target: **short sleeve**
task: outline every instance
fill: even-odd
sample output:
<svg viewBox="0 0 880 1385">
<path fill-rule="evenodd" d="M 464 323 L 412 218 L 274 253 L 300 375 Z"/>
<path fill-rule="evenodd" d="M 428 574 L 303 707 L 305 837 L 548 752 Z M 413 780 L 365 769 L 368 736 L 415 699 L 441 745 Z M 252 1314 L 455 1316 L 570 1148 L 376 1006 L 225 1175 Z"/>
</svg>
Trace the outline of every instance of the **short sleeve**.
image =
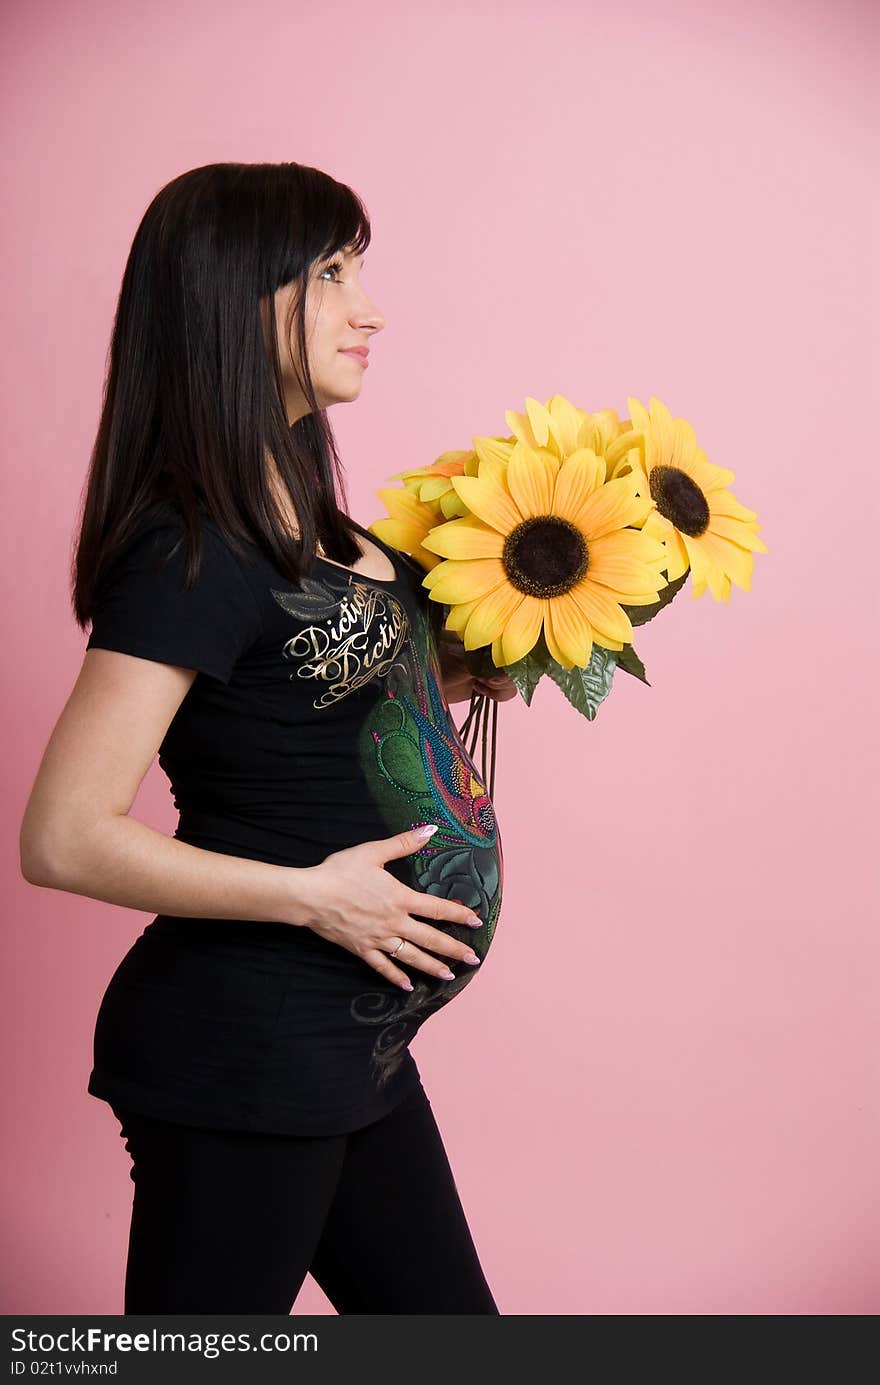
<svg viewBox="0 0 880 1385">
<path fill-rule="evenodd" d="M 196 670 L 228 684 L 237 660 L 260 635 L 261 623 L 257 603 L 235 555 L 208 523 L 201 527 L 201 567 L 194 585 L 186 590 L 187 544 L 182 521 L 161 519 L 138 533 L 99 584 L 87 649 L 102 648 Z"/>
</svg>

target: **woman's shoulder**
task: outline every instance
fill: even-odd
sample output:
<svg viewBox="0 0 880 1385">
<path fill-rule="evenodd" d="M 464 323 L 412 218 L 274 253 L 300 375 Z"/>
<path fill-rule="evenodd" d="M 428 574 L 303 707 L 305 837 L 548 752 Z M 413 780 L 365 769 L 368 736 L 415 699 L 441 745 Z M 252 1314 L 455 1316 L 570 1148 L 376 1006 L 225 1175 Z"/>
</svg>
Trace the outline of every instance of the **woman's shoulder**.
<svg viewBox="0 0 880 1385">
<path fill-rule="evenodd" d="M 207 538 L 212 547 L 232 548 L 222 528 L 203 503 L 197 504 L 189 517 L 185 516 L 180 506 L 169 500 L 157 499 L 147 505 L 138 518 L 132 536 L 134 540 L 141 541 L 146 537 L 166 537 L 187 542 L 191 527 L 203 541 Z"/>
<path fill-rule="evenodd" d="M 199 570 L 205 580 L 215 580 L 218 574 L 242 570 L 240 556 L 226 538 L 221 527 L 210 514 L 204 505 L 197 506 L 189 522 L 178 505 L 162 498 L 150 502 L 142 509 L 126 537 L 117 549 L 106 575 L 108 580 L 132 569 L 146 569 L 153 574 L 170 569 L 177 575 L 189 569 L 190 529 L 194 529 L 199 551 Z"/>
<path fill-rule="evenodd" d="M 197 570 L 190 571 L 186 521 L 176 507 L 157 501 L 144 508 L 132 528 L 130 537 L 97 584 L 88 648 L 101 647 L 202 671 L 224 682 L 229 681 L 235 662 L 262 633 L 262 616 L 250 586 L 239 565 L 212 534 L 211 522 L 202 523 L 203 538 Z"/>
</svg>

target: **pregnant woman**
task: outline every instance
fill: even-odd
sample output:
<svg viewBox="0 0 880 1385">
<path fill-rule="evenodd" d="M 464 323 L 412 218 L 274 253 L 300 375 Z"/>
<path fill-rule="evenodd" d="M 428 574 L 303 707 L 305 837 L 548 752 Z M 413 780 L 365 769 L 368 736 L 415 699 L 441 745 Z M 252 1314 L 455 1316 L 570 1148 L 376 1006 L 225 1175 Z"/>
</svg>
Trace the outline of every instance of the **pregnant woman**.
<svg viewBox="0 0 880 1385">
<path fill-rule="evenodd" d="M 22 869 L 28 881 L 155 914 L 111 976 L 98 1013 L 88 1091 L 111 1105 L 130 1156 L 134 1191 L 123 1312 L 288 1313 L 309 1270 L 339 1313 L 497 1313 L 410 1044 L 420 1025 L 478 976 L 500 914 L 503 856 L 493 807 L 448 708 L 476 688 L 503 699 L 516 693 L 508 679 L 491 689 L 472 682 L 423 585 L 424 569 L 349 519 L 327 407 L 360 396 L 371 338 L 385 323 L 359 281 L 371 227 L 357 194 L 317 169 L 294 164 L 212 164 L 177 176 L 150 203 L 133 241 L 119 296 L 104 403 L 84 496 L 75 560 L 74 609 L 79 624 L 92 626 L 82 670 L 48 746 L 21 825 Z M 138 786 L 157 752 L 180 816 L 173 839 L 129 816 Z"/>
</svg>

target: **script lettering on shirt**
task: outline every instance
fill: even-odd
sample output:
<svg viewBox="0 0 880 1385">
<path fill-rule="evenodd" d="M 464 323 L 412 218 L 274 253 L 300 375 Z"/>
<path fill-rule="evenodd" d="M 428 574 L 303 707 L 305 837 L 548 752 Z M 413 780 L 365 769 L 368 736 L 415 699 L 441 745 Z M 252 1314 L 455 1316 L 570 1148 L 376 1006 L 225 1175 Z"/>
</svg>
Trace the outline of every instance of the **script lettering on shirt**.
<svg viewBox="0 0 880 1385">
<path fill-rule="evenodd" d="M 339 616 L 323 625 L 310 624 L 288 640 L 284 647 L 284 656 L 301 660 L 296 677 L 316 679 L 329 685 L 313 705 L 317 708 L 332 705 L 375 677 L 385 675 L 393 665 L 407 637 L 409 625 L 405 610 L 392 595 L 354 583 L 338 604 Z"/>
</svg>

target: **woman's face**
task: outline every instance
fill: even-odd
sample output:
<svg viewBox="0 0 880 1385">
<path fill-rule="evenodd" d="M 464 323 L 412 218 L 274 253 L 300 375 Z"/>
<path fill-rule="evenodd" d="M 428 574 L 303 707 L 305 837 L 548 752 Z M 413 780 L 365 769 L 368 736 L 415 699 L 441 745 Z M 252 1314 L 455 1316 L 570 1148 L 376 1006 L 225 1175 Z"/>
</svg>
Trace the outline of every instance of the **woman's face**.
<svg viewBox="0 0 880 1385">
<path fill-rule="evenodd" d="M 311 267 L 306 297 L 306 336 L 309 365 L 316 397 L 321 408 L 358 398 L 362 387 L 362 380 L 369 366 L 363 366 L 357 357 L 345 353 L 348 348 L 369 347 L 372 336 L 384 326 L 384 319 L 361 285 L 360 276 L 364 261 L 343 250 L 318 262 Z M 295 323 L 291 328 L 290 352 L 284 349 L 288 339 L 286 323 L 296 285 L 292 282 L 275 293 L 276 321 L 288 417 L 291 425 L 310 410 L 294 368 L 296 356 Z"/>
</svg>

